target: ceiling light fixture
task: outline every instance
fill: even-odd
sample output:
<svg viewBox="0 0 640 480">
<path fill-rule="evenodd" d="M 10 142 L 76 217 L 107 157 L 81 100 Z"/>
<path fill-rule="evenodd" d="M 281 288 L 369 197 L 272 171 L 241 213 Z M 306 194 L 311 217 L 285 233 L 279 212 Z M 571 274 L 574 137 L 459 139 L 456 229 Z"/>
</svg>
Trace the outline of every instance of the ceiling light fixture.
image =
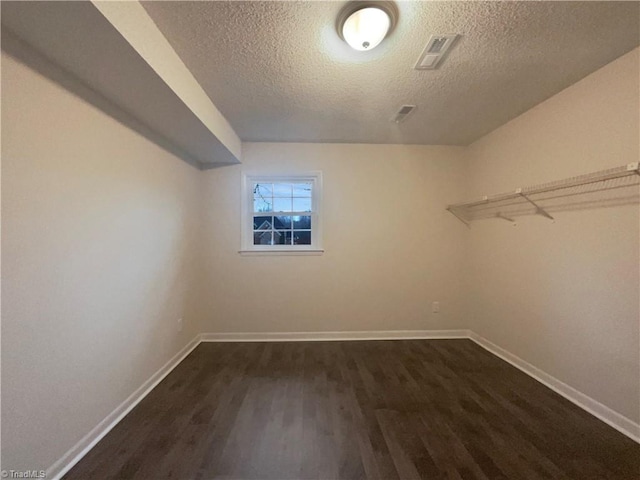
<svg viewBox="0 0 640 480">
<path fill-rule="evenodd" d="M 361 51 L 371 50 L 381 43 L 392 30 L 394 28 L 397 18 L 397 9 L 392 2 L 365 2 L 358 1 L 354 2 L 349 2 L 339 15 L 337 25 L 337 29 L 339 34 L 353 49 Z"/>
</svg>

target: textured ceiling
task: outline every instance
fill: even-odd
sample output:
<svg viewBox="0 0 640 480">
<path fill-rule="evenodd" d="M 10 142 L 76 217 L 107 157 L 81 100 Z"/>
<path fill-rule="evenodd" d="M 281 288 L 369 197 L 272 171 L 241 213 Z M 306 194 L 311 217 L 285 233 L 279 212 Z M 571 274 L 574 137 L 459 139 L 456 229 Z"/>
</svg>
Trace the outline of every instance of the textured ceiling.
<svg viewBox="0 0 640 480">
<path fill-rule="evenodd" d="M 372 52 L 355 52 L 339 39 L 333 23 L 345 2 L 298 1 L 212 2 L 155 2 L 143 2 L 143 6 L 243 141 L 398 143 L 467 145 L 487 133 L 637 46 L 640 42 L 640 2 L 399 2 L 400 20 L 392 35 Z M 414 66 L 431 34 L 458 33 L 462 35 L 438 71 L 414 71 Z M 419 107 L 405 123 L 397 125 L 389 120 L 402 104 L 415 104 Z"/>
</svg>

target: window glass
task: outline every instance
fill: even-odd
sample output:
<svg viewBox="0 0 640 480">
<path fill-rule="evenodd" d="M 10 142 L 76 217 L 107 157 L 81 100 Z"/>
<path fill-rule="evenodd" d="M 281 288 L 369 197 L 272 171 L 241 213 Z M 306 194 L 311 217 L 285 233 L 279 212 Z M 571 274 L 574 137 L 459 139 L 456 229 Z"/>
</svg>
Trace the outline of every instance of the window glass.
<svg viewBox="0 0 640 480">
<path fill-rule="evenodd" d="M 250 202 L 243 214 L 243 244 L 248 249 L 275 251 L 288 246 L 295 250 L 297 245 L 307 250 L 318 247 L 319 241 L 313 240 L 320 237 L 315 233 L 319 228 L 319 215 L 315 209 L 319 200 L 316 190 L 320 176 L 319 172 L 313 174 L 289 177 L 266 177 L 246 176 L 244 182 L 245 198 Z"/>
</svg>

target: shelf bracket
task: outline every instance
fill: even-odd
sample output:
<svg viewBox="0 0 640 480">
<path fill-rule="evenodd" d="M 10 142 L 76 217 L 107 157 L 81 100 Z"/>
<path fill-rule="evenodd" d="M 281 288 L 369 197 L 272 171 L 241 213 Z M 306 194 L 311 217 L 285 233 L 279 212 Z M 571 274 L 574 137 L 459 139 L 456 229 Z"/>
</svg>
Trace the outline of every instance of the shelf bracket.
<svg viewBox="0 0 640 480">
<path fill-rule="evenodd" d="M 447 207 L 447 210 L 451 213 L 459 220 L 467 226 L 467 228 L 470 228 L 470 224 L 455 212 L 453 208 Z"/>
<path fill-rule="evenodd" d="M 529 198 L 529 197 L 522 193 L 522 189 L 519 188 L 514 192 L 522 197 L 536 208 L 536 214 L 543 216 L 551 220 L 554 220 L 554 217 L 552 216 L 542 208 Z"/>
<path fill-rule="evenodd" d="M 515 220 L 502 214 L 501 212 L 497 212 L 495 216 L 496 216 L 496 218 L 504 219 L 505 220 L 512 223 L 515 223 Z"/>
</svg>

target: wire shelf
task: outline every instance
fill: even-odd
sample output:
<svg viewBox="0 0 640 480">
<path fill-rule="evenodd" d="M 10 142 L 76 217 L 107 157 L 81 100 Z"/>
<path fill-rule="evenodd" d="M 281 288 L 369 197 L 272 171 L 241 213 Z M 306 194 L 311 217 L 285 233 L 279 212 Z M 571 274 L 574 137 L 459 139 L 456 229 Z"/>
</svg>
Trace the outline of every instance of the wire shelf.
<svg viewBox="0 0 640 480">
<path fill-rule="evenodd" d="M 479 200 L 447 206 L 448 210 L 467 225 L 476 220 L 496 218 L 514 222 L 515 217 L 538 214 L 553 220 L 552 212 L 631 204 L 640 202 L 640 171 L 638 162 L 624 166 L 525 188 L 519 188 L 512 192 L 484 197 Z"/>
</svg>

